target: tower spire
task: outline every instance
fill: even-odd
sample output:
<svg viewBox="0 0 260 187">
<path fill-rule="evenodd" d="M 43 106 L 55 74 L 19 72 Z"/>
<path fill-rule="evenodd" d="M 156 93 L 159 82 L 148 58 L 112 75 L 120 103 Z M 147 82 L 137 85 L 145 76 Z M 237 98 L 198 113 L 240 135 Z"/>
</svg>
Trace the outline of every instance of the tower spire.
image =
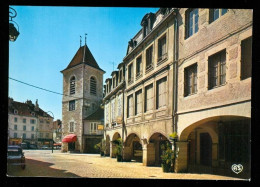
<svg viewBox="0 0 260 187">
<path fill-rule="evenodd" d="M 85 46 L 86 44 L 86 37 L 87 33 L 85 33 Z"/>
<path fill-rule="evenodd" d="M 81 46 L 81 41 L 82 43 L 81 37 L 80 35 L 80 48 Z"/>
</svg>

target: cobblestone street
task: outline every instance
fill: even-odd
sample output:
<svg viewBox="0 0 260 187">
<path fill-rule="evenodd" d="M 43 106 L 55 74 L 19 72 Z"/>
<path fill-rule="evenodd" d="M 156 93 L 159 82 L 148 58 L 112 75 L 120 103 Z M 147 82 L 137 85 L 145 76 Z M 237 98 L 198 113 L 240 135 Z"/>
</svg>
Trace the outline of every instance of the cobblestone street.
<svg viewBox="0 0 260 187">
<path fill-rule="evenodd" d="M 26 169 L 24 170 L 18 167 L 14 168 L 8 168 L 7 173 L 8 176 L 31 176 L 54 177 L 98 178 L 129 178 L 152 179 L 182 179 L 217 180 L 240 180 L 240 179 L 222 176 L 215 175 L 203 174 L 163 173 L 161 167 L 146 167 L 141 164 L 143 163 L 133 162 L 118 162 L 114 159 L 109 157 L 100 157 L 100 155 L 94 154 L 78 154 L 62 153 L 58 150 L 54 150 L 54 153 L 50 150 L 24 150 L 26 159 Z"/>
</svg>

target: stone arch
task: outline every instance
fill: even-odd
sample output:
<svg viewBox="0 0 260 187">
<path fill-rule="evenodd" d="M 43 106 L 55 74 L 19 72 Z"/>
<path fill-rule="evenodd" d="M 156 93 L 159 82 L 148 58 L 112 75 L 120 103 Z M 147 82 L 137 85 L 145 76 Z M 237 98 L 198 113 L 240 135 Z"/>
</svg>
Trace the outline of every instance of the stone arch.
<svg viewBox="0 0 260 187">
<path fill-rule="evenodd" d="M 127 161 L 135 160 L 139 162 L 143 161 L 142 160 L 143 155 L 143 151 L 142 149 L 143 147 L 142 142 L 139 136 L 135 133 L 130 133 L 127 137 L 124 143 L 124 160 L 129 160 Z"/>
<path fill-rule="evenodd" d="M 112 141 L 117 140 L 115 139 L 121 138 L 121 136 L 119 132 L 115 132 L 113 136 Z"/>
<path fill-rule="evenodd" d="M 187 125 L 185 125 L 186 127 L 180 130 L 182 131 L 178 132 L 179 137 L 179 141 L 187 141 L 188 139 L 189 134 L 196 128 L 203 128 L 207 130 L 211 136 L 214 143 L 218 142 L 217 133 L 217 124 L 220 122 L 230 121 L 234 119 L 241 119 L 246 118 L 248 117 L 240 116 L 227 115 L 224 115 L 220 116 L 213 116 L 203 119 L 194 122 L 194 123 Z"/>
<path fill-rule="evenodd" d="M 150 142 L 151 138 L 155 138 L 156 135 L 158 135 L 158 137 L 160 133 L 162 136 L 163 137 L 165 137 L 163 138 L 169 140 L 167 136 L 164 132 L 160 131 L 156 131 L 151 134 L 149 136 L 147 140 L 148 140 L 148 144 Z"/>
</svg>

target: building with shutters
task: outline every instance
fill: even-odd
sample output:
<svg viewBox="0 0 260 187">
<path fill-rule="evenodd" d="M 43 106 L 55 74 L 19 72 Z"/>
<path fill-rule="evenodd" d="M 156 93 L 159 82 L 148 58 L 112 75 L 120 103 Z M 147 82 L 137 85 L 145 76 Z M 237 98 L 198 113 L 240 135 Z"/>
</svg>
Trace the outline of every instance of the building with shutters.
<svg viewBox="0 0 260 187">
<path fill-rule="evenodd" d="M 114 146 L 111 142 L 119 137 L 123 138 L 123 160 L 139 160 L 145 165 L 161 165 L 160 156 L 162 152 L 160 145 L 171 141 L 169 135 L 175 131 L 178 136 L 175 148 L 177 154 L 174 167 L 175 172 L 192 172 L 221 174 L 248 178 L 250 174 L 250 148 L 251 104 L 252 38 L 252 9 L 220 9 L 176 8 L 161 8 L 155 13 L 147 13 L 141 21 L 142 29 L 129 41 L 126 55 L 120 65 L 124 70 L 124 86 L 119 88 L 119 84 L 113 83 L 113 77 L 118 76 L 118 71 L 112 73 L 110 78 L 106 80 L 105 91 L 105 138 L 110 149 L 110 156 L 114 158 L 113 152 Z M 121 93 L 123 97 L 123 105 L 124 111 L 121 123 L 116 122 L 117 98 Z M 243 171 L 238 176 L 230 169 L 233 164 L 243 164 Z"/>
<path fill-rule="evenodd" d="M 173 109 L 172 105 L 173 99 L 172 91 L 173 87 L 174 35 L 174 12 L 172 8 L 161 9 L 155 13 L 149 13 L 144 16 L 141 22 L 142 29 L 129 41 L 126 55 L 118 67 L 118 70 L 111 73 L 112 78 L 106 80 L 104 103 L 105 101 L 105 138 L 108 146 L 110 142 L 110 157 L 116 157 L 113 153 L 114 146 L 112 141 L 120 137 L 124 140 L 123 156 L 124 160 L 135 160 L 143 162 L 144 165 L 160 165 L 161 161 L 160 156 L 161 150 L 160 145 L 166 141 L 168 136 L 173 130 L 173 116 L 172 118 Z M 119 74 L 122 69 L 123 73 Z M 122 79 L 119 78 L 123 75 Z"/>
<path fill-rule="evenodd" d="M 89 149 L 86 146 L 91 144 L 86 143 L 89 141 L 88 130 L 86 129 L 91 129 L 91 123 L 85 122 L 85 119 L 89 116 L 98 111 L 100 111 L 100 104 L 102 103 L 103 93 L 103 74 L 105 73 L 98 65 L 95 59 L 91 53 L 87 45 L 80 46 L 80 47 L 71 61 L 67 67 L 60 72 L 63 74 L 63 88 L 62 111 L 62 139 L 65 139 L 62 142 L 62 152 L 72 151 L 81 152 L 85 152 Z M 99 140 L 100 132 L 92 135 L 97 137 Z M 103 118 L 101 115 L 101 119 L 94 119 L 102 122 Z M 66 137 L 67 135 L 71 135 L 67 138 Z M 93 136 L 91 140 L 92 142 Z"/>
<path fill-rule="evenodd" d="M 48 113 L 44 111 L 39 107 L 38 99 L 34 105 L 31 100 L 28 100 L 24 103 L 16 101 L 15 102 L 12 98 L 8 98 L 9 103 L 8 104 L 8 145 L 17 145 L 22 143 L 26 143 L 28 147 L 32 144 L 37 146 L 39 148 L 44 145 L 51 146 L 52 140 L 52 126 L 53 118 Z"/>
</svg>

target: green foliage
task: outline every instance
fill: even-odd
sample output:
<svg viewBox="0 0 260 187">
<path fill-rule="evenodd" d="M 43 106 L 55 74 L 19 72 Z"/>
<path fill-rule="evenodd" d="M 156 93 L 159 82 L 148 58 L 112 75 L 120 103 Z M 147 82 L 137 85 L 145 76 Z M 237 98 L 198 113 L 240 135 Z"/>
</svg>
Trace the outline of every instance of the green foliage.
<svg viewBox="0 0 260 187">
<path fill-rule="evenodd" d="M 115 150 L 114 154 L 115 152 L 116 156 L 119 156 L 117 155 L 122 156 L 122 148 L 123 144 L 122 143 L 122 139 L 120 138 L 117 139 L 112 141 L 116 146 L 114 152 Z"/>
<path fill-rule="evenodd" d="M 177 132 L 174 132 L 169 135 L 170 139 L 177 139 L 178 137 Z"/>
<path fill-rule="evenodd" d="M 163 144 L 161 145 L 162 153 L 161 157 L 163 170 L 166 172 L 172 171 L 172 167 L 171 166 L 173 162 L 174 158 L 174 153 L 172 149 L 171 150 L 171 145 L 168 141 L 166 144 Z"/>
<path fill-rule="evenodd" d="M 94 148 L 99 151 L 104 152 L 105 148 L 105 144 L 102 138 L 102 141 L 99 143 L 94 145 Z"/>
</svg>

